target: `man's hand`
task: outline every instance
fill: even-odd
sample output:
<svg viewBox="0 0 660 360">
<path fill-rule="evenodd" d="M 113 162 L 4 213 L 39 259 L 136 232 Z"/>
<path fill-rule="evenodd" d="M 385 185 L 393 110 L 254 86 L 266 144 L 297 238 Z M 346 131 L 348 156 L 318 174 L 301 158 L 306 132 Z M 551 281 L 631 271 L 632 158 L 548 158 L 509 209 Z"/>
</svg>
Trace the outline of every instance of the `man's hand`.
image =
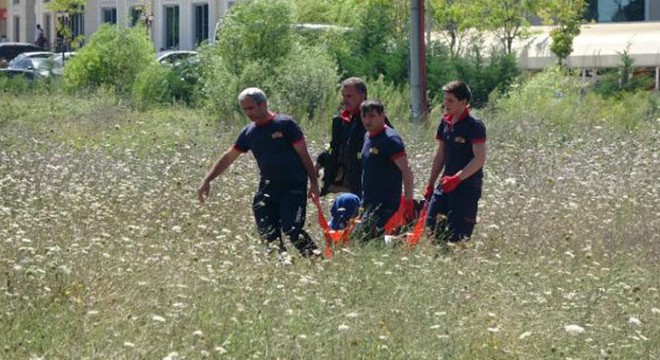
<svg viewBox="0 0 660 360">
<path fill-rule="evenodd" d="M 208 196 L 210 191 L 210 184 L 208 181 L 204 180 L 200 185 L 197 190 L 198 198 L 201 204 L 203 204 L 205 200 Z"/>
<path fill-rule="evenodd" d="M 430 183 L 429 183 L 426 188 L 426 190 L 424 196 L 424 197 L 427 201 L 430 200 L 430 199 L 433 194 L 435 189 L 434 184 Z"/>
<path fill-rule="evenodd" d="M 444 193 L 449 193 L 455 189 L 461 182 L 462 181 L 458 175 L 454 175 L 452 176 L 446 176 L 442 177 L 441 182 L 442 189 Z"/>
</svg>

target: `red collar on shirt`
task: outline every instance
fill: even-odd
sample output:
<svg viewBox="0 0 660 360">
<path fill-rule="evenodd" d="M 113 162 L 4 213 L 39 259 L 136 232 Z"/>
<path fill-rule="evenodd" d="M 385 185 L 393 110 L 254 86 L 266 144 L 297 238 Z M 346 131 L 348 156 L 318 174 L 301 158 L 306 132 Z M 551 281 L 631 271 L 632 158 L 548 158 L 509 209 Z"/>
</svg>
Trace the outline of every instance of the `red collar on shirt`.
<svg viewBox="0 0 660 360">
<path fill-rule="evenodd" d="M 443 121 L 449 125 L 452 126 L 468 117 L 470 114 L 469 108 L 467 107 L 466 107 L 462 114 L 461 114 L 456 122 L 452 122 L 452 116 L 446 112 L 443 116 Z"/>
<path fill-rule="evenodd" d="M 352 111 L 350 111 L 347 109 L 343 109 L 340 114 L 341 119 L 345 122 L 350 123 L 352 118 L 357 115 L 359 115 L 360 109 L 359 111 L 359 108 Z"/>
<path fill-rule="evenodd" d="M 255 123 L 256 126 L 265 126 L 271 123 L 276 115 L 276 113 L 269 113 L 270 116 L 268 117 L 266 121 L 260 124 Z"/>
</svg>

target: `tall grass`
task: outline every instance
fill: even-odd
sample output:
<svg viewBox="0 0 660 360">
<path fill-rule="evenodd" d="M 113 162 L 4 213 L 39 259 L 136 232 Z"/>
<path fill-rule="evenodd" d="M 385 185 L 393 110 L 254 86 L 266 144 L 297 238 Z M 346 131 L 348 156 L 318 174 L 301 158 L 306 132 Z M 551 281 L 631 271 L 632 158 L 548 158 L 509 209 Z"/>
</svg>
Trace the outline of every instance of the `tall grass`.
<svg viewBox="0 0 660 360">
<path fill-rule="evenodd" d="M 212 194 L 206 206 L 197 205 L 194 188 L 217 155 L 231 144 L 245 120 L 229 121 L 220 114 L 178 107 L 139 112 L 107 91 L 82 97 L 33 95 L 27 96 L 0 95 L 0 334 L 0 358 L 97 358 L 118 359 L 149 358 L 219 358 L 518 359 L 651 359 L 660 357 L 660 257 L 658 245 L 660 225 L 659 156 L 660 123 L 649 107 L 633 126 L 620 125 L 618 117 L 598 117 L 628 105 L 627 113 L 639 112 L 637 99 L 624 99 L 622 103 L 601 102 L 599 111 L 580 108 L 590 96 L 541 96 L 526 88 L 497 103 L 497 112 L 480 111 L 488 127 L 488 160 L 479 223 L 469 246 L 441 250 L 424 242 L 413 251 L 376 245 L 347 247 L 331 261 L 311 262 L 295 256 L 289 265 L 266 253 L 255 232 L 250 205 L 258 174 L 250 155 L 244 156 L 212 184 Z M 433 126 L 415 128 L 402 121 L 394 124 L 404 136 L 420 196 L 436 145 Z M 314 156 L 328 137 L 327 122 L 302 122 Z M 407 112 L 405 102 L 375 83 L 370 93 L 385 100 L 393 119 Z M 320 243 L 321 234 L 309 207 L 307 228 Z"/>
</svg>

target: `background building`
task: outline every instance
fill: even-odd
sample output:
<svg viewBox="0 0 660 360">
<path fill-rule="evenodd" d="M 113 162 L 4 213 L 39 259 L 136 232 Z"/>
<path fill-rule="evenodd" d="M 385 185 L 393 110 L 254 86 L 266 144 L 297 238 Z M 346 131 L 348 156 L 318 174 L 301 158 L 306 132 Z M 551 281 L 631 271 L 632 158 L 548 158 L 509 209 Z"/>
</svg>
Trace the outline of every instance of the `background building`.
<svg viewBox="0 0 660 360">
<path fill-rule="evenodd" d="M 36 29 L 35 2 L 37 0 L 7 0 L 8 9 L 7 20 L 6 24 L 8 33 L 7 36 L 10 41 L 30 42 L 34 42 Z"/>
<path fill-rule="evenodd" d="M 101 24 L 106 23 L 116 24 L 120 26 L 131 26 L 140 21 L 146 21 L 156 50 L 166 50 L 171 49 L 192 50 L 203 41 L 212 38 L 215 32 L 216 25 L 227 11 L 235 2 L 235 0 L 88 0 L 79 14 L 56 14 L 46 8 L 49 0 L 0 0 L 0 35 L 6 34 L 11 41 L 33 42 L 36 24 L 41 24 L 51 45 L 55 43 L 58 18 L 64 17 L 74 36 L 83 35 L 88 40 Z"/>
<path fill-rule="evenodd" d="M 8 28 L 7 26 L 9 13 L 7 3 L 8 0 L 0 0 L 0 37 L 3 36 L 7 36 L 8 38 Z"/>
<path fill-rule="evenodd" d="M 587 8 L 585 18 L 590 21 L 595 21 L 600 23 L 619 22 L 657 21 L 660 21 L 660 1 L 656 0 L 587 0 Z"/>
</svg>

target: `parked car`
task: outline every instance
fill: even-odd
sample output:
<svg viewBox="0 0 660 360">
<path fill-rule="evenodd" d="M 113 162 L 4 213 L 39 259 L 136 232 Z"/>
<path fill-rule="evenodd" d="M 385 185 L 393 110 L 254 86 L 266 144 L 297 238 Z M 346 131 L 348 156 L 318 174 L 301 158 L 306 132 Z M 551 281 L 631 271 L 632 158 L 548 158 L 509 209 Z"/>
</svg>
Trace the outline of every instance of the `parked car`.
<svg viewBox="0 0 660 360">
<path fill-rule="evenodd" d="M 198 53 L 196 51 L 178 50 L 170 50 L 157 53 L 157 60 L 160 64 L 165 65 L 174 65 L 182 61 L 193 61 L 191 62 L 199 61 Z"/>
<path fill-rule="evenodd" d="M 35 45 L 28 43 L 21 43 L 9 42 L 7 43 L 0 43 L 0 67 L 6 67 L 9 63 L 12 60 L 20 54 L 27 52 L 42 52 L 43 50 Z"/>
<path fill-rule="evenodd" d="M 65 65 L 71 58 L 75 57 L 76 53 L 77 52 L 67 52 L 63 53 L 57 53 L 51 58 L 54 64 L 53 63 L 52 74 L 57 75 L 61 76 Z"/>
<path fill-rule="evenodd" d="M 36 73 L 40 76 L 47 77 L 53 75 L 61 75 L 61 66 L 59 66 L 53 61 L 52 57 L 45 58 L 37 57 L 32 58 L 26 57 L 19 59 L 18 60 L 18 56 L 13 62 L 6 70 L 10 70 L 31 71 Z"/>
<path fill-rule="evenodd" d="M 27 69 L 27 67 L 31 65 L 29 59 L 43 59 L 52 58 L 54 54 L 51 52 L 37 51 L 39 52 L 28 52 L 22 53 L 18 55 L 13 59 L 9 63 L 7 67 L 17 69 Z"/>
</svg>

